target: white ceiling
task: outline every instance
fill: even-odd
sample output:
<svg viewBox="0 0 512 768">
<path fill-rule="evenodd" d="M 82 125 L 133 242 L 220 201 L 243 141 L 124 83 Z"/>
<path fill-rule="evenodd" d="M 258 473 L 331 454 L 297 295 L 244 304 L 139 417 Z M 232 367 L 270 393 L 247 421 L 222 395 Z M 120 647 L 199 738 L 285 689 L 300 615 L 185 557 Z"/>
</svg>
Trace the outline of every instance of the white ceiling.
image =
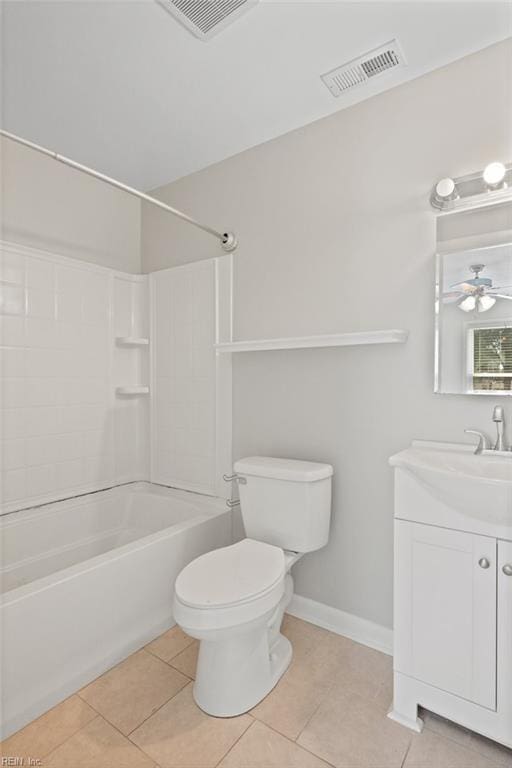
<svg viewBox="0 0 512 768">
<path fill-rule="evenodd" d="M 192 36 L 154 0 L 8 0 L 3 3 L 3 127 L 140 188 L 151 189 L 334 112 L 512 35 L 511 2 L 414 2 L 314 2 L 265 0 L 212 40 L 204 42 Z M 400 40 L 409 65 L 335 100 L 322 83 L 318 75 L 396 37 Z"/>
</svg>

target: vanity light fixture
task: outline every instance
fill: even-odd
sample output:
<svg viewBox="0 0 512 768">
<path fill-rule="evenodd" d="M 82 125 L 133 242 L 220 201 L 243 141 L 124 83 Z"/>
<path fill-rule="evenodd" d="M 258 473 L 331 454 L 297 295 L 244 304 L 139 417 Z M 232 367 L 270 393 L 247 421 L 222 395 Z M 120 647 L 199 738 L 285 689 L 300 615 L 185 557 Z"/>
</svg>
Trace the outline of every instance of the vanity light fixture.
<svg viewBox="0 0 512 768">
<path fill-rule="evenodd" d="M 456 199 L 458 196 L 456 185 L 453 179 L 448 177 L 442 179 L 436 184 L 432 200 L 432 204 L 436 207 L 443 207 L 439 204 Z"/>
<path fill-rule="evenodd" d="M 455 183 L 452 178 L 447 177 L 439 181 L 436 187 L 436 192 L 438 196 L 444 198 L 448 198 L 452 197 L 455 191 Z"/>
<path fill-rule="evenodd" d="M 512 200 L 512 163 L 505 164 L 497 161 L 486 165 L 485 170 L 459 177 L 445 177 L 438 181 L 431 191 L 430 200 L 432 207 L 443 213 L 458 210 L 468 210 L 487 206 Z"/>
<path fill-rule="evenodd" d="M 507 170 L 504 164 L 500 162 L 493 162 L 486 166 L 483 172 L 483 178 L 485 183 L 489 189 L 499 189 L 504 183 Z"/>
</svg>

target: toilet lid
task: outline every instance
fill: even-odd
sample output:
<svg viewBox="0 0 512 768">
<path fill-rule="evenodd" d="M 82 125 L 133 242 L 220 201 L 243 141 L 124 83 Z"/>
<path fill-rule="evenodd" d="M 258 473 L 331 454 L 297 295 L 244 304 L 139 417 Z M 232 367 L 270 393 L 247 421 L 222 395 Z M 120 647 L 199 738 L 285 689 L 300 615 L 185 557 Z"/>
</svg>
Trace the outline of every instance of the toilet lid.
<svg viewBox="0 0 512 768">
<path fill-rule="evenodd" d="M 240 542 L 205 554 L 193 561 L 182 570 L 175 583 L 176 596 L 181 602 L 192 607 L 205 608 L 220 608 L 248 602 L 261 596 L 274 587 L 279 580 L 283 579 L 285 572 L 285 560 L 283 550 L 278 547 L 249 539 L 245 539 Z"/>
</svg>

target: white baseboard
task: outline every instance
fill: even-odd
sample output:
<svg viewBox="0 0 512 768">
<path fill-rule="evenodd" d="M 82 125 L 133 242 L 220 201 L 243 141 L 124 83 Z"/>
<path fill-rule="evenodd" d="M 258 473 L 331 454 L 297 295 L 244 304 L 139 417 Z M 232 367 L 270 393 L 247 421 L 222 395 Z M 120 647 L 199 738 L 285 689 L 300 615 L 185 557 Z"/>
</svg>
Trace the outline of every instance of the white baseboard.
<svg viewBox="0 0 512 768">
<path fill-rule="evenodd" d="M 287 609 L 287 613 L 365 645 L 389 655 L 393 654 L 393 633 L 391 629 L 316 601 L 294 594 Z"/>
</svg>

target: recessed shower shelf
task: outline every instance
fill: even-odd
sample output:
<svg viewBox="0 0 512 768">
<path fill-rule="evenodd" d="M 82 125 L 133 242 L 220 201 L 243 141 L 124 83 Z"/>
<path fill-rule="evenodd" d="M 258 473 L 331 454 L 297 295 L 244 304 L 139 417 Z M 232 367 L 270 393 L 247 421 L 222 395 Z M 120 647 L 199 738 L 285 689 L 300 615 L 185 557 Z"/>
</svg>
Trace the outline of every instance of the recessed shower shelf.
<svg viewBox="0 0 512 768">
<path fill-rule="evenodd" d="M 408 337 L 408 331 L 401 329 L 392 329 L 390 330 L 347 333 L 282 338 L 219 343 L 215 345 L 216 350 L 221 353 L 226 352 L 232 353 L 239 352 L 277 350 L 335 347 L 392 343 L 405 343 Z"/>
<path fill-rule="evenodd" d="M 116 395 L 126 396 L 148 395 L 150 391 L 148 386 L 121 386 L 116 388 Z"/>
<path fill-rule="evenodd" d="M 129 346 L 134 347 L 147 346 L 149 343 L 149 338 L 141 337 L 135 337 L 127 336 L 125 337 L 116 337 L 116 343 L 120 346 Z"/>
</svg>

